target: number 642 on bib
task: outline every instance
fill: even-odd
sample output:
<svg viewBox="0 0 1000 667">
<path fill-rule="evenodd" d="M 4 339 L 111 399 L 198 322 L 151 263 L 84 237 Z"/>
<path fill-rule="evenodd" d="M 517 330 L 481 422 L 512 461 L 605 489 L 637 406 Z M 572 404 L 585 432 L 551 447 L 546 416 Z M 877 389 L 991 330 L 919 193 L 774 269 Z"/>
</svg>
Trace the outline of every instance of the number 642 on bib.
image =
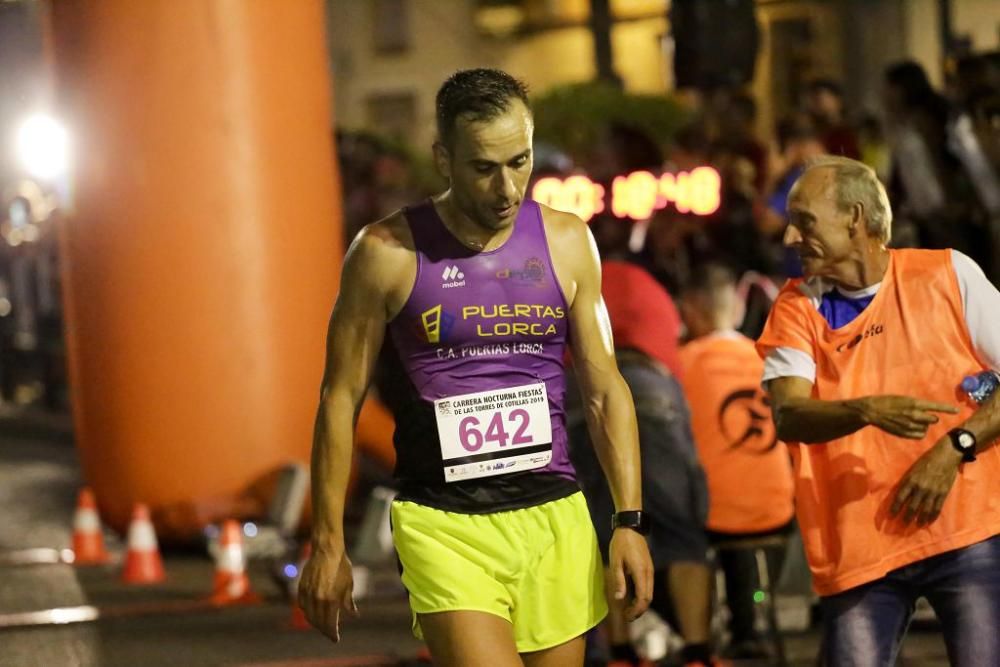
<svg viewBox="0 0 1000 667">
<path fill-rule="evenodd" d="M 445 480 L 452 481 L 497 475 L 543 467 L 551 460 L 552 429 L 545 383 L 539 383 L 453 396 L 435 400 L 435 411 L 440 441 Z"/>
</svg>

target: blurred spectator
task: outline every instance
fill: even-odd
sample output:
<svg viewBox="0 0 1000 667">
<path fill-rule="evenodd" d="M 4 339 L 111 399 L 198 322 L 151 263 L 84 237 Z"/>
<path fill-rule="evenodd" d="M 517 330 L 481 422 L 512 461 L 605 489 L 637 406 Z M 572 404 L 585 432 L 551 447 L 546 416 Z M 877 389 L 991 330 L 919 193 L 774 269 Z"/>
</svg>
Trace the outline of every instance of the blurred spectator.
<svg viewBox="0 0 1000 667">
<path fill-rule="evenodd" d="M 676 171 L 689 171 L 709 163 L 711 154 L 711 142 L 706 126 L 701 122 L 696 122 L 687 125 L 678 130 L 674 137 L 674 141 L 669 154 L 669 166 Z"/>
<path fill-rule="evenodd" d="M 381 217 L 378 213 L 377 193 L 374 187 L 374 165 L 379 151 L 377 142 L 372 135 L 346 132 L 338 130 L 335 137 L 343 200 L 344 228 L 345 237 L 349 242 L 364 225 Z"/>
<path fill-rule="evenodd" d="M 614 123 L 603 130 L 584 167 L 589 176 L 596 181 L 609 181 L 616 176 L 639 170 L 659 171 L 663 164 L 663 154 L 660 148 L 653 140 L 640 130 L 625 124 Z"/>
<path fill-rule="evenodd" d="M 973 130 L 981 147 L 994 169 L 1000 169 L 1000 87 L 982 91 L 970 99 L 968 110 L 972 118 Z"/>
<path fill-rule="evenodd" d="M 992 51 L 981 55 L 986 64 L 985 81 L 987 86 L 994 91 L 1000 91 L 1000 50 Z"/>
<path fill-rule="evenodd" d="M 922 67 L 915 62 L 907 61 L 888 67 L 885 76 L 884 100 L 893 157 L 893 171 L 898 199 L 897 208 L 904 209 L 919 217 L 928 218 L 944 208 L 945 195 L 941 175 L 944 167 L 945 143 L 945 127 L 948 116 L 947 100 L 934 91 Z"/>
<path fill-rule="evenodd" d="M 968 240 L 970 236 L 970 196 L 975 197 L 960 165 L 948 148 L 947 135 L 949 108 L 947 100 L 933 89 L 922 67 L 914 61 L 905 61 L 889 67 L 885 74 L 884 98 L 892 157 L 892 166 L 889 189 L 895 212 L 893 235 L 894 245 L 918 243 L 924 247 L 937 248 L 952 247 L 977 257 Z M 906 227 L 908 223 L 916 228 L 919 238 L 911 239 Z"/>
<path fill-rule="evenodd" d="M 795 114 L 785 118 L 778 123 L 776 135 L 779 154 L 777 162 L 779 175 L 767 198 L 767 208 L 781 218 L 780 225 L 783 229 L 787 206 L 787 196 L 793 184 L 801 174 L 807 161 L 824 153 L 824 147 L 815 126 L 809 117 L 801 114 Z"/>
<path fill-rule="evenodd" d="M 361 228 L 372 221 L 380 219 L 405 204 L 430 195 L 436 188 L 434 183 L 426 182 L 424 171 L 430 170 L 421 166 L 401 147 L 371 133 L 338 130 L 335 136 L 342 190 L 345 240 L 349 243 Z"/>
<path fill-rule="evenodd" d="M 694 215 L 680 213 L 671 206 L 655 213 L 649 223 L 643 248 L 635 259 L 672 295 L 678 295 L 686 282 L 691 268 L 709 251 L 709 241 L 705 234 L 704 222 Z"/>
<path fill-rule="evenodd" d="M 947 78 L 946 84 L 949 99 L 955 107 L 967 109 L 970 105 L 970 98 L 981 93 L 992 89 L 991 80 L 991 62 L 985 55 L 969 54 L 960 58 L 954 63 L 953 70 Z"/>
<path fill-rule="evenodd" d="M 633 257 L 629 249 L 629 240 L 634 226 L 629 218 L 621 219 L 606 213 L 595 215 L 590 222 L 590 227 L 600 254 L 602 261 L 614 260 L 619 261 L 627 261 Z"/>
<path fill-rule="evenodd" d="M 728 163 L 734 158 L 743 158 L 751 164 L 754 170 L 754 185 L 757 191 L 763 191 L 768 179 L 768 151 L 766 145 L 756 136 L 757 105 L 753 97 L 745 93 L 735 93 L 729 100 L 728 104 L 721 112 L 718 121 L 719 136 L 714 147 L 714 161 L 720 164 L 720 170 L 725 172 Z"/>
<path fill-rule="evenodd" d="M 684 661 L 709 664 L 710 577 L 704 529 L 707 501 L 704 475 L 697 461 L 690 428 L 688 410 L 677 377 L 680 365 L 677 344 L 681 325 L 674 303 L 660 285 L 640 267 L 624 262 L 603 262 L 602 291 L 609 311 L 619 368 L 632 392 L 638 423 L 643 475 L 642 484 L 643 506 L 652 519 L 649 543 L 656 574 L 653 608 L 685 638 Z M 567 425 L 570 437 L 570 451 L 605 557 L 611 533 L 612 499 L 587 433 L 584 410 L 577 389 L 566 390 Z M 609 600 L 608 634 L 614 665 L 638 664 L 638 658 L 632 649 L 619 601 Z"/>
<path fill-rule="evenodd" d="M 931 248 L 952 248 L 969 255 L 989 273 L 996 274 L 992 253 L 994 243 L 1000 243 L 1000 232 L 993 232 L 990 211 L 1000 200 L 996 193 L 995 171 L 976 135 L 967 106 L 983 89 L 978 82 L 988 80 L 984 70 L 977 64 L 965 64 L 953 83 L 951 92 L 957 106 L 951 107 L 946 99 L 932 88 L 922 67 L 915 62 L 905 61 L 889 67 L 885 75 L 885 100 L 892 157 L 889 193 L 895 211 L 893 233 L 893 246 L 916 245 Z"/>
<path fill-rule="evenodd" d="M 991 116 L 989 109 L 1000 106 L 998 92 L 990 87 L 989 78 L 990 63 L 983 56 L 967 56 L 958 62 L 951 89 L 954 105 L 947 127 L 948 148 L 961 164 L 977 195 L 979 207 L 983 214 L 983 223 L 979 229 L 972 228 L 973 246 L 983 248 L 980 254 L 974 257 L 983 269 L 996 280 L 1000 279 L 1000 264 L 995 257 L 1000 249 L 1000 180 L 998 176 L 998 164 L 991 153 L 996 135 L 1000 128 L 982 120 Z"/>
<path fill-rule="evenodd" d="M 838 83 L 830 79 L 816 79 L 807 85 L 805 97 L 805 108 L 817 129 L 826 153 L 860 159 L 860 149 L 857 135 L 846 119 L 842 89 Z"/>
<path fill-rule="evenodd" d="M 870 114 L 865 114 L 859 123 L 858 136 L 860 155 L 859 159 L 873 169 L 883 182 L 887 181 L 890 175 L 891 159 L 890 148 L 886 140 L 882 125 L 878 118 Z"/>
<path fill-rule="evenodd" d="M 759 201 L 751 183 L 747 188 L 744 174 L 741 180 L 740 166 L 746 164 L 748 170 L 752 169 L 746 161 L 740 160 L 731 172 L 732 178 L 723 181 L 720 208 L 716 213 L 704 219 L 701 225 L 710 246 L 697 257 L 696 262 L 711 259 L 722 261 L 739 273 L 754 271 L 766 274 L 779 273 L 782 268 L 780 254 L 776 254 L 772 243 L 762 234 L 758 225 Z"/>
<path fill-rule="evenodd" d="M 793 483 L 789 454 L 776 437 L 768 403 L 760 384 L 763 368 L 752 341 L 735 331 L 736 291 L 733 273 L 720 264 L 707 264 L 695 271 L 681 301 L 681 310 L 691 341 L 681 349 L 683 388 L 691 409 L 692 426 L 699 457 L 707 476 L 710 502 L 707 523 L 710 541 L 763 536 L 790 531 L 793 517 Z M 728 656 L 738 658 L 768 657 L 768 652 L 756 633 L 754 592 L 761 588 L 753 551 L 727 550 L 719 551 L 719 561 L 725 574 L 732 640 Z M 773 574 L 779 571 L 782 552 L 769 553 Z"/>
<path fill-rule="evenodd" d="M 768 247 L 770 255 L 775 263 L 781 266 L 785 275 L 794 276 L 801 273 L 797 257 L 783 246 L 781 239 L 786 225 L 787 198 L 793 184 L 803 172 L 806 162 L 824 153 L 824 147 L 810 118 L 802 114 L 795 114 L 780 121 L 777 127 L 777 141 L 779 153 L 776 163 L 779 167 L 776 171 L 779 175 L 767 196 L 765 209 L 759 221 L 762 233 L 770 242 Z"/>
</svg>

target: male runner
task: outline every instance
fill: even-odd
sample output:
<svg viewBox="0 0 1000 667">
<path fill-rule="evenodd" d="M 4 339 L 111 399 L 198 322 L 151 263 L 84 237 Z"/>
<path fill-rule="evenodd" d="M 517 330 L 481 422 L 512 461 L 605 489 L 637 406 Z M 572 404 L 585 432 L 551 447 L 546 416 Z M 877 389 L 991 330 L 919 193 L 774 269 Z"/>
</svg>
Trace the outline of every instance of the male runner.
<svg viewBox="0 0 1000 667">
<path fill-rule="evenodd" d="M 626 596 L 628 578 L 633 584 L 630 619 L 644 612 L 652 595 L 652 566 L 644 538 L 636 422 L 630 394 L 616 367 L 612 339 L 600 291 L 600 264 L 587 227 L 577 217 L 545 208 L 525 197 L 532 162 L 532 118 L 524 85 L 503 72 L 478 68 L 454 74 L 438 91 L 435 162 L 450 184 L 446 193 L 364 228 L 345 258 L 341 292 L 331 319 L 327 361 L 313 452 L 313 554 L 302 575 L 299 598 L 310 621 L 336 641 L 339 611 L 354 611 L 350 562 L 344 550 L 342 515 L 352 447 L 353 425 L 387 329 L 408 377 L 411 401 L 396 417 L 397 476 L 401 491 L 392 508 L 393 534 L 414 617 L 414 633 L 426 639 L 436 665 L 582 665 L 584 633 L 605 615 L 601 561 L 587 510 L 568 459 L 563 408 L 563 355 L 567 339 L 572 347 L 595 444 L 612 489 L 618 524 L 610 548 L 618 600 Z"/>
<path fill-rule="evenodd" d="M 925 596 L 937 612 L 952 665 L 1000 665 L 1000 451 L 994 446 L 1000 433 L 1000 393 L 978 407 L 957 388 L 965 375 L 1000 367 L 1000 295 L 970 258 L 951 250 L 888 250 L 892 216 L 885 191 L 870 168 L 851 159 L 826 157 L 809 165 L 790 193 L 785 241 L 801 256 L 806 278 L 789 281 L 776 300 L 758 345 L 779 439 L 787 442 L 794 461 L 798 518 L 815 587 L 821 597 L 825 630 L 824 652 L 827 665 L 892 665 L 918 597 Z"/>
</svg>

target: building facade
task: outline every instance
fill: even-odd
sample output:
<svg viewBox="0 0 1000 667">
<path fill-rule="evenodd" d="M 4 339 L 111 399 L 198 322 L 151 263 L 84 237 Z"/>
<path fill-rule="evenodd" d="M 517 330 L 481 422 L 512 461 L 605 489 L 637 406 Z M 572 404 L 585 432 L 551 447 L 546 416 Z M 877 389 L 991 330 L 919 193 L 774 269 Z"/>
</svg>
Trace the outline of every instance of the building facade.
<svg viewBox="0 0 1000 667">
<path fill-rule="evenodd" d="M 430 145 L 434 136 L 434 95 L 442 80 L 457 69 L 480 66 L 500 67 L 525 80 L 536 94 L 555 85 L 593 80 L 596 74 L 594 40 L 590 25 L 590 0 L 360 0 L 349 2 L 328 0 L 328 35 L 335 86 L 336 121 L 341 127 L 370 129 L 401 138 L 418 148 Z M 976 52 L 999 49 L 1000 3 L 993 0 L 813 0 L 756 0 L 756 14 L 760 32 L 754 79 L 748 87 L 760 106 L 759 131 L 769 137 L 776 119 L 795 105 L 799 89 L 810 79 L 823 75 L 843 82 L 851 109 L 879 111 L 882 71 L 887 64 L 909 57 L 922 63 L 937 86 L 943 83 L 941 21 L 941 5 L 949 6 L 953 36 Z M 672 36 L 668 16 L 670 0 L 610 0 L 613 67 L 628 92 L 674 93 Z M 718 26 L 718 40 L 726 40 L 728 26 Z"/>
</svg>

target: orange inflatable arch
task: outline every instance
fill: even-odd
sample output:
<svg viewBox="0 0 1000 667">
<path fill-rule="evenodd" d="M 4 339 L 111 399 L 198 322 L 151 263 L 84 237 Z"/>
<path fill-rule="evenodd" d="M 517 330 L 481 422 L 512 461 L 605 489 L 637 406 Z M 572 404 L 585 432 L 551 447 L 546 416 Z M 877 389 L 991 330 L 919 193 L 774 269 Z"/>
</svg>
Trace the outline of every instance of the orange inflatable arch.
<svg viewBox="0 0 1000 667">
<path fill-rule="evenodd" d="M 289 461 L 307 462 L 322 370 L 326 324 L 336 292 L 342 252 L 340 199 L 331 140 L 332 118 L 323 4 L 318 0 L 287 3 L 214 0 L 104 0 L 100 2 L 52 2 L 49 26 L 59 108 L 75 139 L 74 199 L 59 230 L 76 435 L 85 478 L 95 488 L 104 519 L 121 531 L 136 500 L 150 504 L 164 540 L 189 540 L 205 522 L 261 510 L 273 472 Z M 360 441 L 389 464 L 391 420 L 379 405 L 368 404 L 359 423 Z"/>
</svg>

